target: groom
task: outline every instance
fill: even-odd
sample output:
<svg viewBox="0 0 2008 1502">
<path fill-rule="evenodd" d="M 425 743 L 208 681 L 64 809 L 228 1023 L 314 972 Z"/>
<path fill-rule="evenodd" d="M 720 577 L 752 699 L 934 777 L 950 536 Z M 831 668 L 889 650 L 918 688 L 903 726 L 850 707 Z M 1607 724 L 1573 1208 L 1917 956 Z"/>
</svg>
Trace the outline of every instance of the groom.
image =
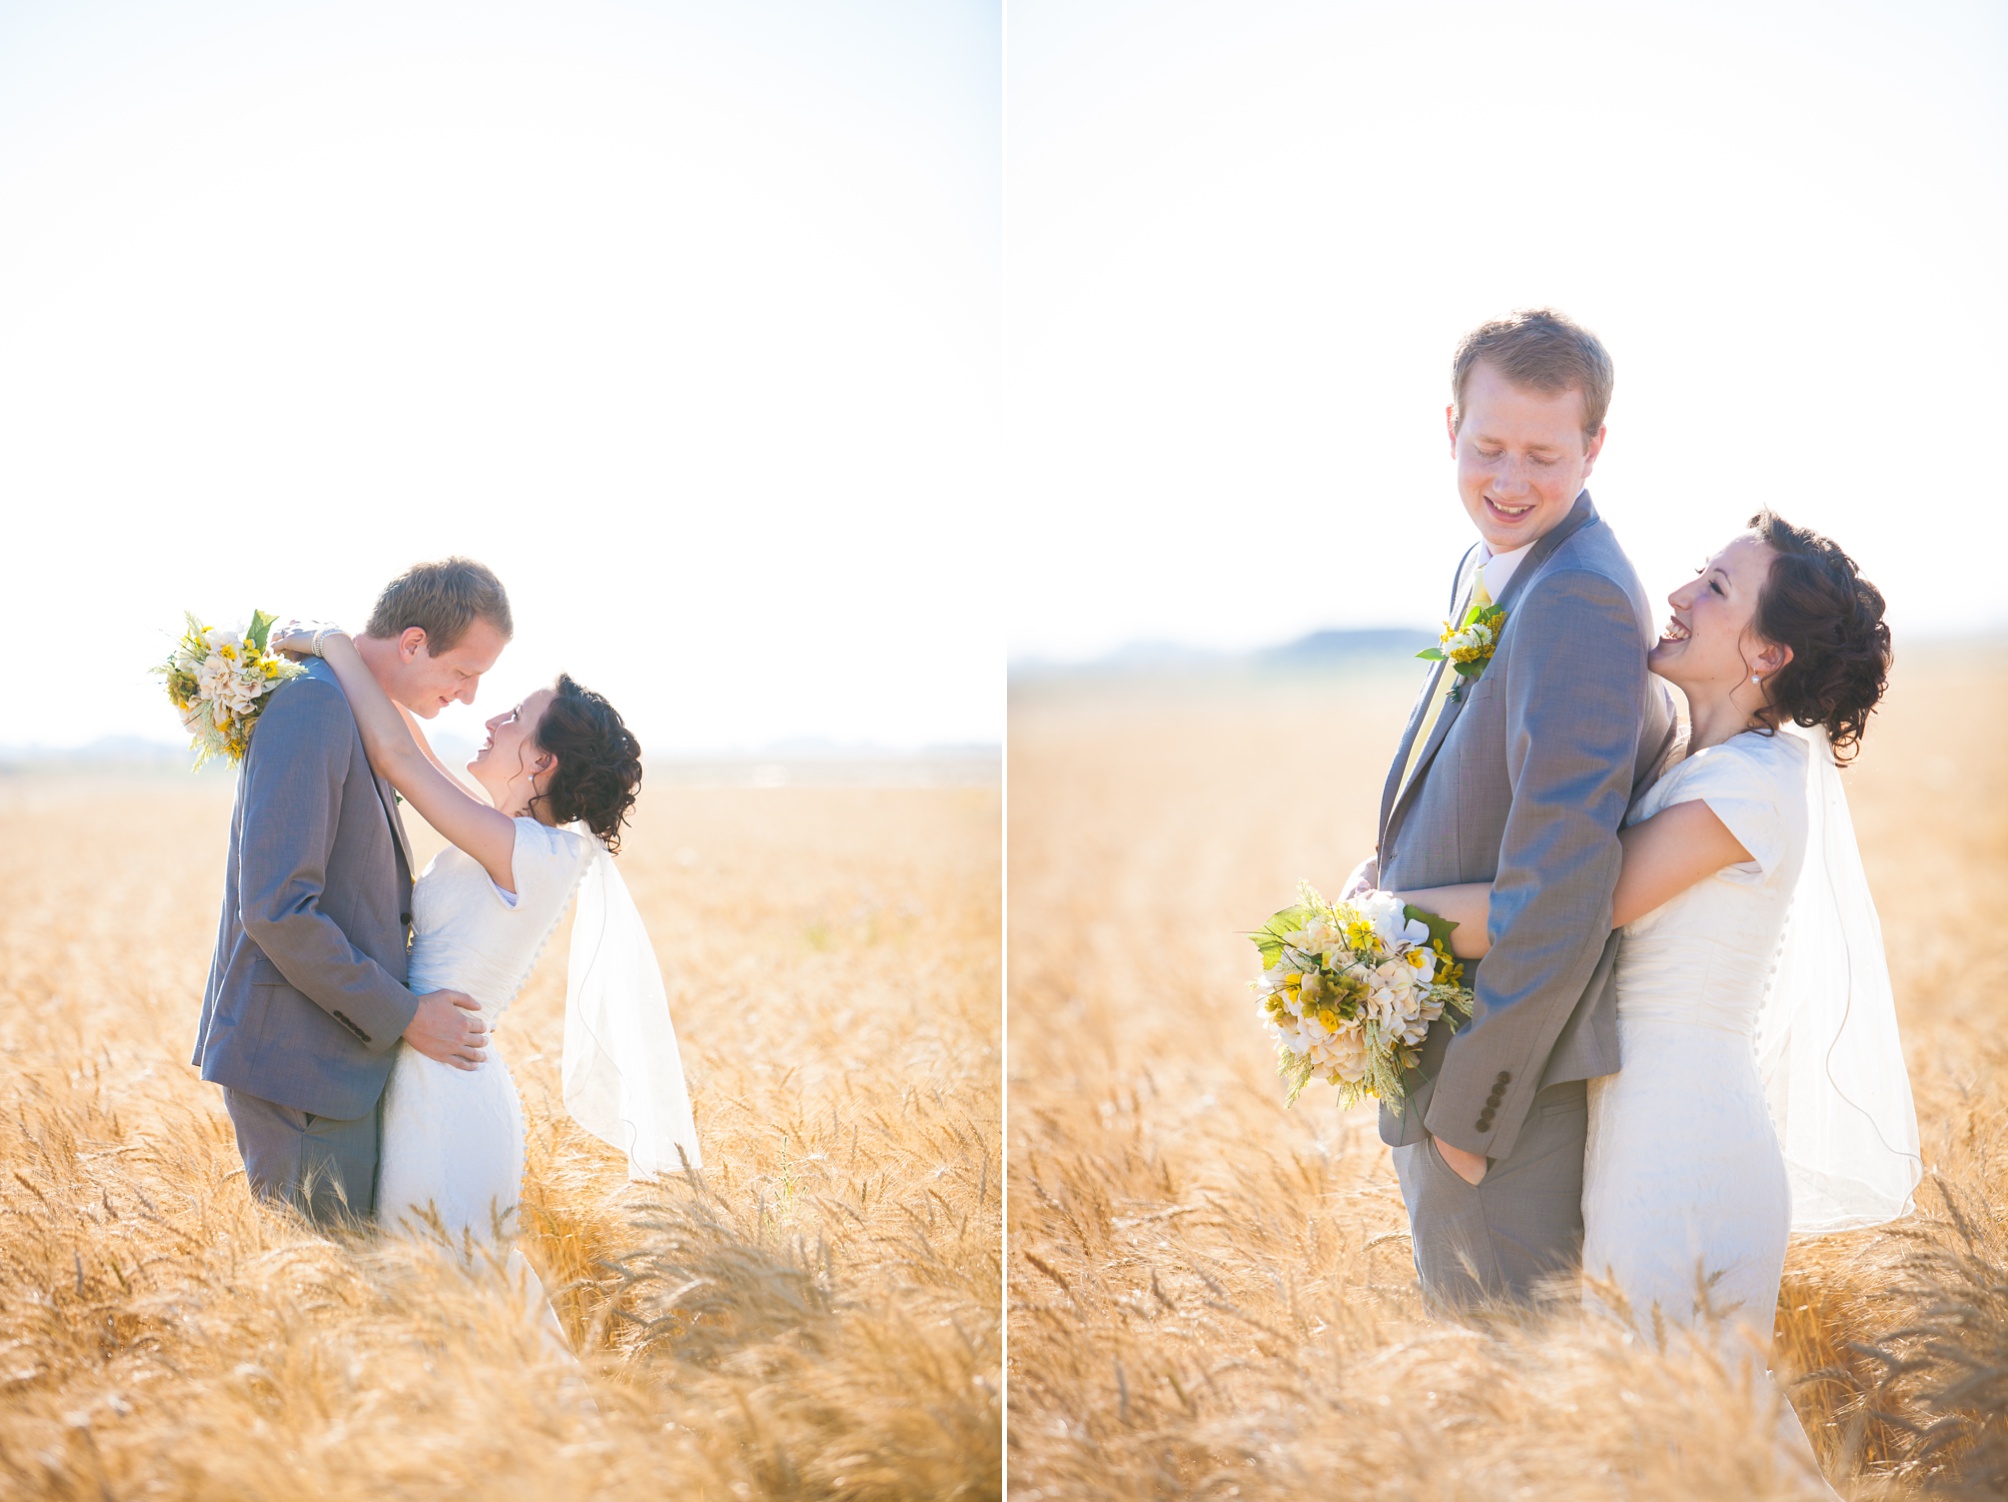
<svg viewBox="0 0 2008 1502">
<path fill-rule="evenodd" d="M 473 1070 L 484 1058 L 485 1031 L 474 1000 L 452 990 L 415 995 L 404 985 L 412 919 L 412 860 L 392 788 L 370 770 L 355 719 L 333 673 L 317 658 L 302 675 L 275 688 L 257 722 L 239 774 L 219 936 L 203 1003 L 193 1060 L 205 1080 L 221 1083 L 251 1188 L 262 1198 L 292 1203 L 321 1226 L 374 1214 L 380 1100 L 399 1039 L 437 1061 Z M 430 719 L 449 702 L 473 703 L 480 678 L 493 666 L 513 631 L 507 596 L 493 572 L 469 559 L 417 565 L 384 589 L 357 646 L 387 696 L 414 714 Z"/>
<path fill-rule="evenodd" d="M 1596 337 L 1555 312 L 1534 309 L 1483 325 L 1465 337 L 1453 362 L 1453 401 L 1446 415 L 1460 498 L 1479 535 L 1457 571 L 1449 606 L 1459 621 L 1473 602 L 1505 609 L 1494 653 L 1478 678 L 1461 680 L 1441 663 L 1419 698 L 1384 786 L 1377 851 L 1353 880 L 1397 891 L 1477 881 L 1492 884 L 1489 954 L 1466 975 L 1477 996 L 1472 1020 L 1454 1035 L 1446 1019 L 1431 1026 L 1402 1111 L 1381 1110 L 1381 1135 L 1393 1148 L 1424 1294 L 1435 1308 L 1455 1310 L 1538 1295 L 1544 1280 L 1576 1275 L 1580 1261 L 1587 1079 L 1618 1070 L 1610 912 L 1622 855 L 1616 834 L 1631 799 L 1653 779 L 1670 750 L 1676 724 L 1665 690 L 1647 677 L 1654 616 L 1633 568 L 1583 486 L 1603 445 L 1613 363 Z"/>
</svg>

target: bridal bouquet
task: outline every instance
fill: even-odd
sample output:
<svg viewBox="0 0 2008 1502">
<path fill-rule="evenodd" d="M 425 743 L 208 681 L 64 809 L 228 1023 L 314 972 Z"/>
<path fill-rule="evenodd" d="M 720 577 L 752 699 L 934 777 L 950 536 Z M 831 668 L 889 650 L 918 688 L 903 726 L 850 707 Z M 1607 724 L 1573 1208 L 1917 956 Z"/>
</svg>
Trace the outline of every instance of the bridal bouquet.
<svg viewBox="0 0 2008 1502">
<path fill-rule="evenodd" d="M 1459 1020 L 1470 1017 L 1472 992 L 1459 984 L 1463 969 L 1451 957 L 1447 936 L 1455 925 L 1404 903 L 1392 894 L 1373 890 L 1352 901 L 1330 902 L 1304 883 L 1299 904 L 1278 913 L 1251 936 L 1265 963 L 1262 979 L 1256 983 L 1267 1029 L 1278 1045 L 1279 1072 L 1289 1083 L 1289 1105 L 1314 1077 L 1338 1087 L 1342 1107 L 1373 1097 L 1398 1108 L 1403 1095 L 1400 1071 L 1413 1065 L 1430 1023 L 1447 1011 Z"/>
<path fill-rule="evenodd" d="M 225 755 L 234 763 L 242 760 L 266 697 L 275 685 L 304 671 L 300 666 L 266 647 L 275 616 L 257 610 L 243 635 L 218 627 L 204 626 L 193 614 L 187 616 L 187 627 L 168 661 L 153 670 L 166 678 L 169 697 L 192 736 L 198 768 L 212 756 Z"/>
</svg>

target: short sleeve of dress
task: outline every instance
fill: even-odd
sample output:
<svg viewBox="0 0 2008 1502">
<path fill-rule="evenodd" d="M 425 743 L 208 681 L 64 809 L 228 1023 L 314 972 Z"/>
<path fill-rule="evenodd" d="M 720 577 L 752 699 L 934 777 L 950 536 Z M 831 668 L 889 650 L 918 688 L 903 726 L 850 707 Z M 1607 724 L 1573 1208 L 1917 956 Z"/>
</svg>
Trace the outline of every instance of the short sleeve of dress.
<svg viewBox="0 0 2008 1502">
<path fill-rule="evenodd" d="M 516 885 L 517 907 L 539 912 L 562 911 L 569 903 L 594 850 L 594 842 L 575 830 L 545 826 L 534 819 L 520 816 L 515 822 L 517 832 L 512 864 Z"/>
<path fill-rule="evenodd" d="M 1759 887 L 1770 880 L 1786 857 L 1789 841 L 1788 802 L 1803 801 L 1803 791 L 1794 785 L 1794 773 L 1803 778 L 1803 762 L 1794 737 L 1747 734 L 1697 753 L 1683 767 L 1680 783 L 1666 805 L 1703 800 L 1753 859 L 1724 869 L 1717 874 L 1724 880 Z"/>
</svg>

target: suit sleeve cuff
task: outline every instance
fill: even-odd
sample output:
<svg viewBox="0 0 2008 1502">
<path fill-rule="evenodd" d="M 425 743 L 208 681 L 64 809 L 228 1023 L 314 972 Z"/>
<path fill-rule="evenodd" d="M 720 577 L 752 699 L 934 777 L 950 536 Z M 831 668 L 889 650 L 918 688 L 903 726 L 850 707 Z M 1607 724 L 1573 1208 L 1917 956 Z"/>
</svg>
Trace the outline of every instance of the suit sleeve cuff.
<svg viewBox="0 0 2008 1502">
<path fill-rule="evenodd" d="M 370 990 L 345 994 L 326 1007 L 330 1015 L 372 1053 L 382 1053 L 394 1048 L 415 1016 L 419 998 L 386 976 L 383 985 Z"/>
</svg>

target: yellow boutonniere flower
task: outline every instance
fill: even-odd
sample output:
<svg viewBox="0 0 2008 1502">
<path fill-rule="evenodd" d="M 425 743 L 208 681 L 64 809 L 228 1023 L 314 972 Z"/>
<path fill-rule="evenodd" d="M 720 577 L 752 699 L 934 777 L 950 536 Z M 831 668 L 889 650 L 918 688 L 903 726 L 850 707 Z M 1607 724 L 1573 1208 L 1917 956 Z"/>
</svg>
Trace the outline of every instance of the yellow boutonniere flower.
<svg viewBox="0 0 2008 1502">
<path fill-rule="evenodd" d="M 1506 619 L 1505 609 L 1495 604 L 1481 606 L 1473 604 L 1461 623 L 1444 622 L 1438 645 L 1416 654 L 1421 660 L 1448 661 L 1462 681 L 1453 689 L 1452 698 L 1460 697 L 1466 684 L 1478 678 L 1493 655 Z"/>
</svg>

